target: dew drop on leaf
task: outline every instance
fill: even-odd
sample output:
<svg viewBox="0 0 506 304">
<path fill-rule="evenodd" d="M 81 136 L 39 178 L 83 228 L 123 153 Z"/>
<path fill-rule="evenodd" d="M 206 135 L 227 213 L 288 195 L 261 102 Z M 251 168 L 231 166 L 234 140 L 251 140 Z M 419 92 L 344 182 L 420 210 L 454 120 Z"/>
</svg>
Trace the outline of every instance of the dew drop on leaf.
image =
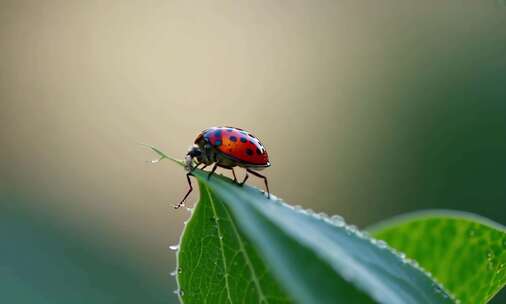
<svg viewBox="0 0 506 304">
<path fill-rule="evenodd" d="M 177 244 L 175 245 L 171 245 L 170 244 L 169 249 L 173 251 L 177 251 L 179 249 L 179 245 Z"/>
<path fill-rule="evenodd" d="M 325 212 L 321 212 L 317 214 L 318 217 L 322 219 L 328 218 L 328 216 Z"/>
<path fill-rule="evenodd" d="M 331 223 L 337 226 L 338 227 L 343 227 L 345 224 L 344 218 L 342 216 L 335 214 L 337 215 L 332 215 L 330 218 Z"/>
<path fill-rule="evenodd" d="M 383 249 L 387 247 L 387 243 L 382 240 L 371 239 L 372 243 L 376 245 L 380 248 Z"/>
<path fill-rule="evenodd" d="M 181 289 L 177 289 L 176 291 L 175 289 L 173 293 L 179 295 L 179 296 L 183 296 L 184 295 L 184 291 Z"/>
</svg>

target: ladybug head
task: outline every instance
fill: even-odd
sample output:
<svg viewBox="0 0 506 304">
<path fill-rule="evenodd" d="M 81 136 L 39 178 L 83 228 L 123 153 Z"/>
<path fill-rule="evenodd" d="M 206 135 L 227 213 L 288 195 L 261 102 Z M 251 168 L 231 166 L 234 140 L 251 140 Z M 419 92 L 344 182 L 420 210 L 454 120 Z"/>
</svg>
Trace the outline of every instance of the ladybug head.
<svg viewBox="0 0 506 304">
<path fill-rule="evenodd" d="M 185 158 L 185 167 L 187 171 L 192 171 L 192 163 L 194 158 L 196 158 L 198 164 L 202 162 L 202 153 L 200 149 L 197 145 L 192 145 L 194 146 L 191 146 Z"/>
</svg>

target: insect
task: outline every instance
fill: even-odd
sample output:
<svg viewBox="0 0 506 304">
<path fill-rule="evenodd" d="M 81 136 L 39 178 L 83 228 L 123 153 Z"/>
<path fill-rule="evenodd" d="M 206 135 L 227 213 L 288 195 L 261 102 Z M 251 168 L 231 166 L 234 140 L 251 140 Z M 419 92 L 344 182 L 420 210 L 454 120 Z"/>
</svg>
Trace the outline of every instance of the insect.
<svg viewBox="0 0 506 304">
<path fill-rule="evenodd" d="M 269 158 L 266 150 L 257 137 L 246 131 L 238 128 L 230 127 L 212 127 L 200 132 L 185 157 L 185 167 L 188 172 L 186 174 L 189 186 L 189 190 L 179 204 L 173 207 L 177 209 L 183 205 L 186 199 L 193 189 L 190 178 L 192 171 L 202 165 L 201 170 L 212 164 L 214 164 L 208 175 L 209 180 L 214 173 L 218 166 L 219 167 L 231 170 L 234 178 L 234 182 L 242 186 L 248 178 L 250 173 L 264 180 L 268 199 L 270 196 L 267 178 L 256 171 L 258 171 L 270 166 Z M 246 169 L 246 174 L 242 182 L 239 183 L 236 177 L 234 168 L 238 166 Z"/>
</svg>

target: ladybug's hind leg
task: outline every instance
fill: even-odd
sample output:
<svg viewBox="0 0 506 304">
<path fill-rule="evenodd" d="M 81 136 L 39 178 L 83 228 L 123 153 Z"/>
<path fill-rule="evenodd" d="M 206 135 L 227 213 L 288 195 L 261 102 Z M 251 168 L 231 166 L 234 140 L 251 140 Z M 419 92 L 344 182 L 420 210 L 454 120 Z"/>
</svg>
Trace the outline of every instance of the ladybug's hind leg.
<svg viewBox="0 0 506 304">
<path fill-rule="evenodd" d="M 248 170 L 246 171 L 258 177 L 263 179 L 266 187 L 267 193 L 267 198 L 270 198 L 270 193 L 267 178 L 263 175 L 259 173 L 249 169 L 245 169 Z M 246 175 L 244 180 L 243 183 L 247 180 L 248 176 L 249 175 Z"/>
</svg>

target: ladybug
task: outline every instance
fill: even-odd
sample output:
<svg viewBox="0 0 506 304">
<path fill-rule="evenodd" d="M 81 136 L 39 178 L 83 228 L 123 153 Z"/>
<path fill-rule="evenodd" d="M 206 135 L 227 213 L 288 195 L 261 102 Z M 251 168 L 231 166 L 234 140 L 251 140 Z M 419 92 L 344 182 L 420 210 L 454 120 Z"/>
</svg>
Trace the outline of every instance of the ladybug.
<svg viewBox="0 0 506 304">
<path fill-rule="evenodd" d="M 174 206 L 176 209 L 184 205 L 186 199 L 193 189 L 190 178 L 192 171 L 202 165 L 201 170 L 212 164 L 214 164 L 207 177 L 209 180 L 214 173 L 218 166 L 219 167 L 231 170 L 234 178 L 234 182 L 242 186 L 248 178 L 250 173 L 264 180 L 268 199 L 270 196 L 267 178 L 256 171 L 258 171 L 270 166 L 269 158 L 266 150 L 258 138 L 243 129 L 231 127 L 211 127 L 200 132 L 185 157 L 185 167 L 188 173 L 186 174 L 189 186 L 189 190 L 179 204 Z M 239 183 L 236 177 L 234 168 L 238 166 L 246 169 L 246 174 L 242 182 Z"/>
</svg>

